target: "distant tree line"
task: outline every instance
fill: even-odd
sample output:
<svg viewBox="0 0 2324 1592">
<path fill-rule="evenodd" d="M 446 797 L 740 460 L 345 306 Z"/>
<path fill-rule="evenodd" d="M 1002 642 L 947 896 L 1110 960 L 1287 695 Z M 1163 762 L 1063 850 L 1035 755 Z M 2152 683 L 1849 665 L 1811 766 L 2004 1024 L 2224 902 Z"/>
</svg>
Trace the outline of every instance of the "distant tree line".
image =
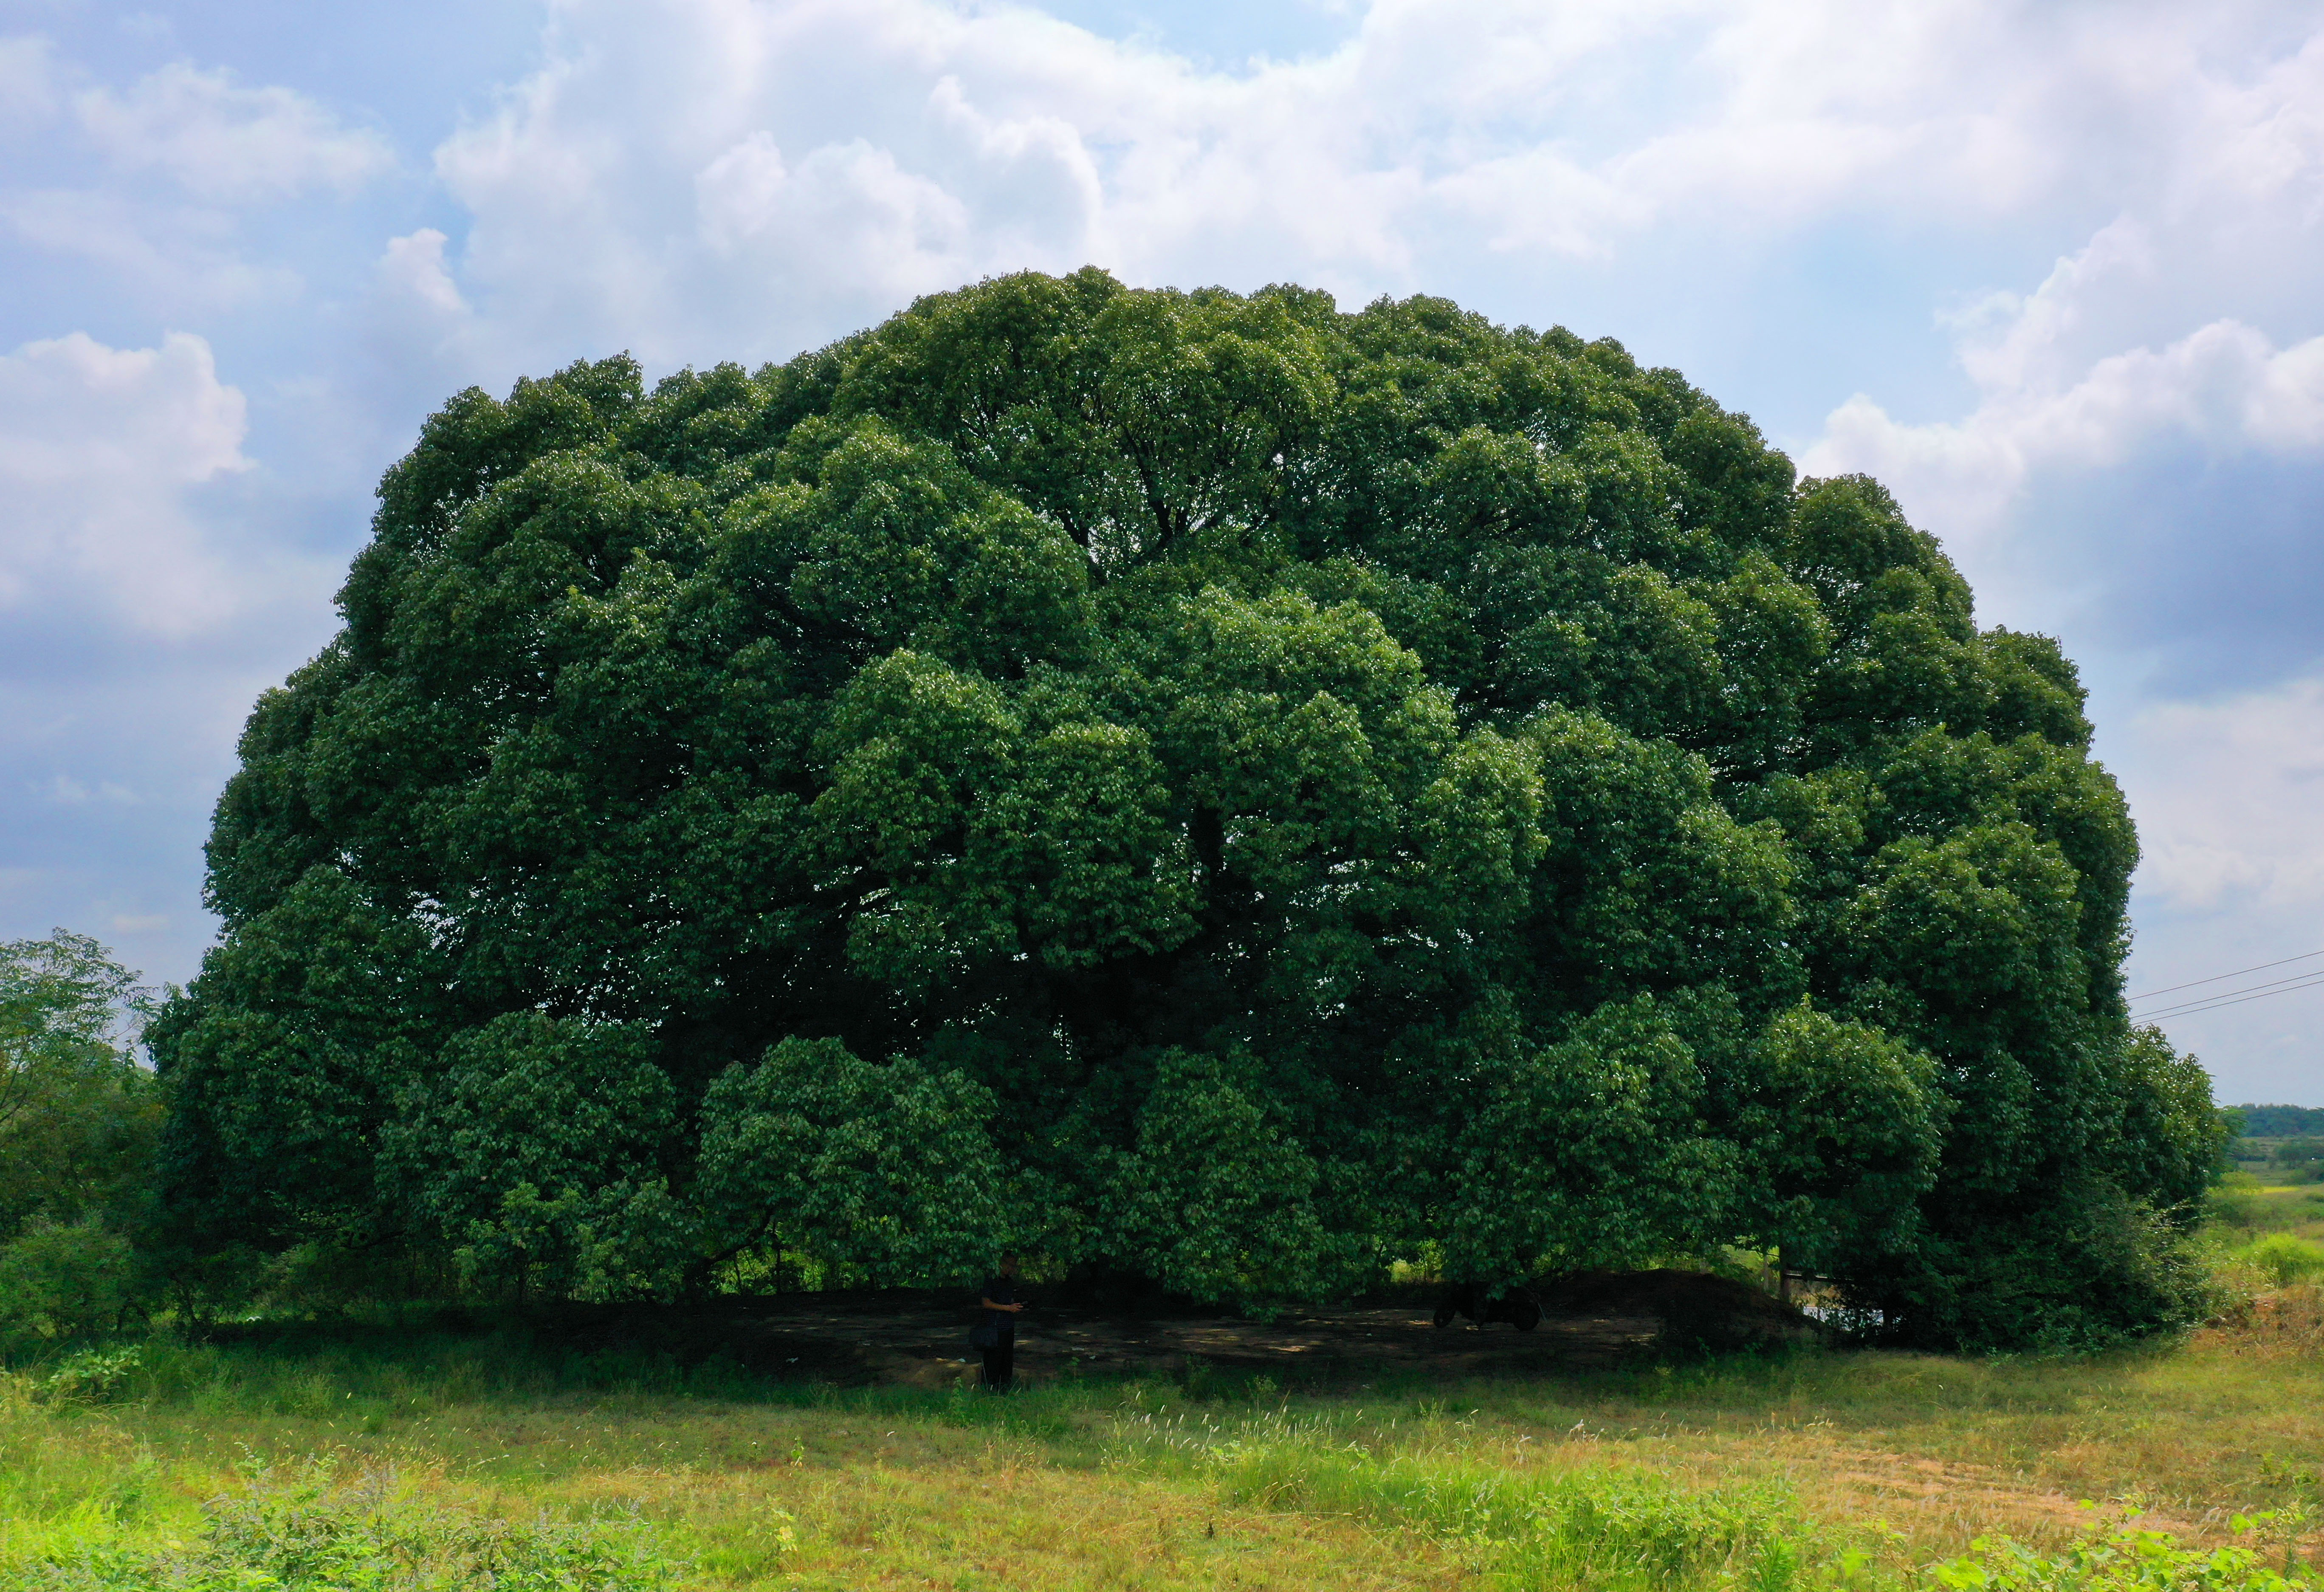
<svg viewBox="0 0 2324 1592">
<path fill-rule="evenodd" d="M 2230 1134 L 2250 1138 L 2282 1138 L 2297 1136 L 2324 1136 L 2324 1109 L 2285 1105 L 2263 1105 L 2248 1104 L 2221 1108 Z"/>
<path fill-rule="evenodd" d="M 1342 312 L 1321 292 L 1132 292 L 1098 271 L 985 282 L 783 366 L 681 372 L 648 391 L 626 357 L 453 399 L 386 478 L 333 643 L 256 705 L 208 847 L 222 940 L 146 1031 L 166 1100 L 152 1249 L 187 1283 L 288 1258 L 493 1295 L 669 1298 L 784 1273 L 890 1282 L 971 1276 L 1003 1244 L 1252 1307 L 1351 1291 L 1406 1259 L 1469 1283 L 1748 1248 L 1838 1281 L 1900 1340 L 1948 1345 L 2101 1342 L 2187 1319 L 2200 1295 L 2186 1236 L 2226 1136 L 2200 1068 L 2126 1016 L 2120 976 L 2135 837 L 2116 785 L 2093 760 L 2076 671 L 2048 639 L 1976 626 L 1962 578 L 1870 479 L 1803 480 L 1748 421 L 1609 341 L 1508 329 L 1427 298 Z"/>
</svg>

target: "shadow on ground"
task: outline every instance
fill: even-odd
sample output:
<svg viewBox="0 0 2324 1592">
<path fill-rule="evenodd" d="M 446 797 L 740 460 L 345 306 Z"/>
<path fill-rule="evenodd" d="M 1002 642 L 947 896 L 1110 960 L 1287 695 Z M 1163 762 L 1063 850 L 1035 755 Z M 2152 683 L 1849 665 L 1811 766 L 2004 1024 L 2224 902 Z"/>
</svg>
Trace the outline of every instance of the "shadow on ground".
<svg viewBox="0 0 2324 1592">
<path fill-rule="evenodd" d="M 1426 1284 L 1388 1288 L 1338 1308 L 1288 1312 L 1267 1321 L 1189 1309 L 1102 1310 L 1045 1303 L 1038 1288 L 1018 1330 L 1019 1373 L 1033 1382 L 1065 1375 L 1189 1375 L 1201 1366 L 1310 1384 L 1399 1369 L 1431 1375 L 1513 1375 L 1608 1367 L 1640 1358 L 1829 1340 L 1831 1329 L 1757 1289 L 1725 1277 L 1661 1270 L 1584 1273 L 1536 1286 L 1545 1317 L 1530 1332 L 1505 1324 L 1432 1324 L 1441 1289 Z M 534 1320 L 537 1337 L 570 1350 L 653 1350 L 692 1361 L 715 1355 L 764 1374 L 835 1384 L 941 1386 L 975 1379 L 977 1357 L 965 1340 L 976 1315 L 973 1290 L 867 1290 L 724 1299 L 689 1307 L 580 1307 Z"/>
</svg>

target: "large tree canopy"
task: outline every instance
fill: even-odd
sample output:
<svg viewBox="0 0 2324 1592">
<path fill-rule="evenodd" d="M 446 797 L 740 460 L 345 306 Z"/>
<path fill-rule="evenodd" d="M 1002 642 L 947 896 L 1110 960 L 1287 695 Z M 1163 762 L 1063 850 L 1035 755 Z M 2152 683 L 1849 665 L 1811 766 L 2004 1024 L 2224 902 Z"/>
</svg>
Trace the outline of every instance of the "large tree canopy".
<svg viewBox="0 0 2324 1592">
<path fill-rule="evenodd" d="M 2116 785 L 2091 759 L 2076 672 L 2048 639 L 1976 627 L 1963 579 L 1868 478 L 1803 481 L 1748 421 L 1610 342 L 1499 327 L 1426 298 L 1342 313 L 1321 292 L 1131 292 L 1097 271 L 985 282 L 781 367 L 681 372 L 647 392 L 626 357 L 452 400 L 385 480 L 334 643 L 256 707 L 208 848 L 223 941 L 154 1032 L 174 1106 L 165 1150 L 177 1208 L 208 1244 L 416 1244 L 482 1274 L 599 1295 L 699 1286 L 726 1257 L 784 1251 L 881 1281 L 968 1273 L 1002 1242 L 1116 1264 L 1213 1300 L 1327 1294 L 1418 1254 L 1477 1282 L 1748 1243 L 1840 1278 L 1923 1341 L 2104 1336 L 2171 1318 L 2174 1231 L 2217 1157 L 2202 1073 L 2126 1020 L 2118 977 L 2135 836 Z"/>
</svg>

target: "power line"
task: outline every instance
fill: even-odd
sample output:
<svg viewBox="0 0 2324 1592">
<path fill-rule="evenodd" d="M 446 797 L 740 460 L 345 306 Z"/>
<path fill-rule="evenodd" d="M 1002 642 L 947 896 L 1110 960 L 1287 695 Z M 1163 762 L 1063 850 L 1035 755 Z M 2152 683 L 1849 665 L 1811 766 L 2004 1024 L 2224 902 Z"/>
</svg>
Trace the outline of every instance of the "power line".
<svg viewBox="0 0 2324 1592">
<path fill-rule="evenodd" d="M 2234 997 L 2221 997 L 2209 1004 L 2186 1010 L 2164 1014 L 2174 1016 L 2200 1014 L 2251 1001 L 2303 989 L 2324 986 L 2324 974 L 2307 983 L 2291 986 L 2283 989 L 2265 990 L 2255 994 Z"/>
<path fill-rule="evenodd" d="M 2126 997 L 2128 1001 L 2135 1001 L 2238 976 L 2252 971 L 2257 971 L 2324 955 L 2324 949 L 2293 957 L 2172 986 L 2169 986 Z"/>
<path fill-rule="evenodd" d="M 2299 975 L 2288 976 L 2283 978 L 2200 997 L 2145 1014 L 2150 1016 L 2207 1004 L 2212 1001 L 2270 991 L 2280 986 L 2293 986 L 2310 978 L 2324 977 L 2324 969 L 2309 969 Z"/>
<path fill-rule="evenodd" d="M 2179 1013 L 2209 1004 L 2271 993 L 2282 993 L 2291 988 L 2304 987 L 2307 983 L 2324 977 L 2324 970 L 2310 970 L 2301 975 L 2202 997 L 2137 1015 L 2148 1018 Z"/>
<path fill-rule="evenodd" d="M 2282 988 L 2261 989 L 2255 993 L 2224 995 L 2154 1014 L 2134 1014 L 2134 1022 L 2150 1022 L 2162 1017 L 2191 1015 L 2277 995 L 2324 986 L 2324 973 L 2317 973 L 2301 982 L 2291 984 Z"/>
</svg>

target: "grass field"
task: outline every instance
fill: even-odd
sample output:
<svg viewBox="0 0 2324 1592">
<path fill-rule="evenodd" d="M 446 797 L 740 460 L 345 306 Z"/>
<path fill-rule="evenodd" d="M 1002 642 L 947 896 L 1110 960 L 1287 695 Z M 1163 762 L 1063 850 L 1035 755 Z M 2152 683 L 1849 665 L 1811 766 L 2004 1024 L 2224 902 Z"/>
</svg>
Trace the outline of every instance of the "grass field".
<svg viewBox="0 0 2324 1592">
<path fill-rule="evenodd" d="M 1995 1532 L 2055 1551 L 2088 1525 L 2080 1500 L 2135 1504 L 2148 1523 L 2206 1548 L 2240 1540 L 2273 1564 L 2324 1553 L 2324 1292 L 2292 1287 L 2185 1343 L 2112 1357 L 1957 1359 L 1885 1352 L 1810 1352 L 1497 1384 L 1389 1382 L 1308 1393 L 1254 1384 L 1054 1381 L 1003 1401 L 966 1391 L 844 1390 L 763 1383 L 730 1367 L 543 1356 L 501 1338 L 378 1335 L 231 1347 L 148 1345 L 20 1369 L 0 1383 L 0 1585 L 263 1587 L 266 1581 L 156 1578 L 221 1530 L 266 1541 L 280 1560 L 319 1531 L 396 1539 L 405 1562 L 503 1564 L 501 1587 L 1115 1587 L 1933 1585 L 1923 1568 Z M 2273 1231 L 2324 1230 L 2316 1187 L 2225 1189 L 2223 1240 L 2246 1246 Z M 2277 1515 L 2237 1539 L 2232 1517 L 2254 1510 Z"/>
<path fill-rule="evenodd" d="M 2269 1233 L 2288 1232 L 2312 1241 L 2324 1238 L 2324 1183 L 2292 1183 L 2259 1169 L 2231 1171 L 2211 1198 L 2213 1228 L 2219 1237 L 2230 1242 L 2243 1242 Z"/>
</svg>

